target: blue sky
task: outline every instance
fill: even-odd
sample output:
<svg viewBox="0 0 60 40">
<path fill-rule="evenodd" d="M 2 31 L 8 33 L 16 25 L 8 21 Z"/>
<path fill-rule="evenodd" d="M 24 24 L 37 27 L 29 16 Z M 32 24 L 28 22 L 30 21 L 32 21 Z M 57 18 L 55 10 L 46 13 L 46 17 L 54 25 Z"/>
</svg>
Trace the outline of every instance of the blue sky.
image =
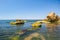
<svg viewBox="0 0 60 40">
<path fill-rule="evenodd" d="M 54 12 L 58 15 L 60 16 L 60 0 L 0 0 L 0 19 L 43 19 L 47 17 L 45 16 L 47 16 L 49 12 L 53 11 Z"/>
</svg>

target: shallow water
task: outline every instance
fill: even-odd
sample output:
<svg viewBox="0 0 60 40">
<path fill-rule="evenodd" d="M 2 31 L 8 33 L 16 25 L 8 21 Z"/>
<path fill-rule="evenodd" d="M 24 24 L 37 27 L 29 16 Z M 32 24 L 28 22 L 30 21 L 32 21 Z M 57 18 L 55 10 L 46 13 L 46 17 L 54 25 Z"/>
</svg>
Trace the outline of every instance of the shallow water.
<svg viewBox="0 0 60 40">
<path fill-rule="evenodd" d="M 32 28 L 31 24 L 35 22 L 36 21 L 38 20 L 26 20 L 28 21 L 24 23 L 26 24 L 20 25 L 11 25 L 10 22 L 12 21 L 16 21 L 14 20 L 0 20 L 0 40 L 60 40 L 60 25 L 58 24 L 42 24 L 42 26 L 37 28 Z"/>
</svg>

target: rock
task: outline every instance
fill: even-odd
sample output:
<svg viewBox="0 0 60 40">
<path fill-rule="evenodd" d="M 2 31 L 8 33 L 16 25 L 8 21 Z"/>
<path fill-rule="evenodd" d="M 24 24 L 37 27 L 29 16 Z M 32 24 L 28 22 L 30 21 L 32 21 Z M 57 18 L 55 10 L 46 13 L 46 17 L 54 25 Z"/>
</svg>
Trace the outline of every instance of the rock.
<svg viewBox="0 0 60 40">
<path fill-rule="evenodd" d="M 41 25 L 41 22 L 39 21 L 35 22 L 31 25 L 34 27 L 37 27 Z"/>
<path fill-rule="evenodd" d="M 36 38 L 40 38 L 42 40 L 46 40 L 44 36 L 36 32 L 31 34 L 27 37 L 23 39 L 26 40 L 33 40 L 31 39 L 35 37 Z"/>
<path fill-rule="evenodd" d="M 34 22 L 31 26 L 32 26 L 32 29 L 36 29 L 41 28 L 42 24 L 41 26 L 42 23 L 40 21 L 36 21 L 38 22 Z"/>
<path fill-rule="evenodd" d="M 49 22 L 55 22 L 59 20 L 59 16 L 54 13 L 55 12 L 50 12 L 46 18 Z"/>
<path fill-rule="evenodd" d="M 23 21 L 25 20 L 17 20 L 14 22 L 10 22 L 11 25 L 18 25 L 26 23 Z"/>
</svg>

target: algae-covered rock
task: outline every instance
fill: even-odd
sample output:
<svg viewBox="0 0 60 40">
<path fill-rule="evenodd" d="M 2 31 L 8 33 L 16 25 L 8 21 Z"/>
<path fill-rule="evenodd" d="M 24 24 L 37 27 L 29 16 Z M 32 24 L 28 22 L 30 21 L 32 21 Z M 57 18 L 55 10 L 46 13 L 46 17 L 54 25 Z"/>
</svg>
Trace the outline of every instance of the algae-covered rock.
<svg viewBox="0 0 60 40">
<path fill-rule="evenodd" d="M 35 22 L 31 25 L 34 27 L 37 27 L 41 25 L 41 22 L 39 21 Z"/>
<path fill-rule="evenodd" d="M 23 20 L 17 20 L 14 22 L 10 22 L 11 26 L 12 25 L 24 24 L 26 22 Z"/>
<path fill-rule="evenodd" d="M 42 25 L 40 24 L 43 24 L 39 21 L 35 22 L 32 24 L 32 26 L 33 29 L 37 29 L 41 27 Z"/>
</svg>

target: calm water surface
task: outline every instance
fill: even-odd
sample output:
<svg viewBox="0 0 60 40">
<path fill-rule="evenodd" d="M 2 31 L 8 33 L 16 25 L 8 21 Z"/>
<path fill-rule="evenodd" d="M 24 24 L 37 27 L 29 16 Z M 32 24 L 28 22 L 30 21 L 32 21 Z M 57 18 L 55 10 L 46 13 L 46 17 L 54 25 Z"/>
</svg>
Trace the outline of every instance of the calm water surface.
<svg viewBox="0 0 60 40">
<path fill-rule="evenodd" d="M 32 28 L 31 24 L 35 22 L 36 21 L 38 20 L 26 20 L 28 21 L 24 23 L 26 24 L 20 25 L 11 25 L 10 22 L 12 21 L 16 21 L 14 20 L 0 20 L 0 40 L 60 40 L 60 25 L 56 24 L 58 23 L 54 24 L 42 24 L 42 26 L 34 29 L 35 28 Z"/>
</svg>

